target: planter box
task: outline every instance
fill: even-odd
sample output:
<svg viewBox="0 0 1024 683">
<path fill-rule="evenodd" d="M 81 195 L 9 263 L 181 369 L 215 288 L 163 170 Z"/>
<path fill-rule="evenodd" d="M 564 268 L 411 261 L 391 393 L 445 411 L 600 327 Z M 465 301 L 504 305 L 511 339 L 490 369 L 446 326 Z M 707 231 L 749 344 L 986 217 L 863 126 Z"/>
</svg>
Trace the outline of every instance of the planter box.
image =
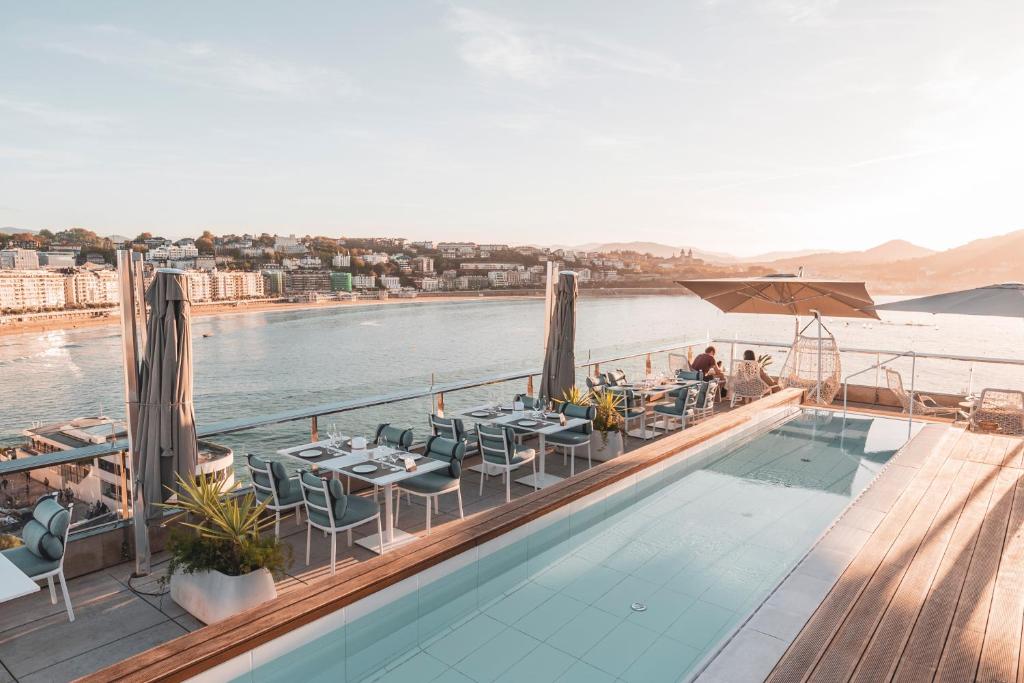
<svg viewBox="0 0 1024 683">
<path fill-rule="evenodd" d="M 591 435 L 591 440 L 590 447 L 593 460 L 603 462 L 622 454 L 624 450 L 623 436 L 619 431 L 608 432 L 606 437 L 600 432 L 595 430 Z"/>
<path fill-rule="evenodd" d="M 216 571 L 195 572 L 191 574 L 175 573 L 170 579 L 170 595 L 175 602 L 199 620 L 207 624 L 215 623 L 277 597 L 275 584 L 271 573 L 265 568 L 245 575 L 229 576 Z"/>
</svg>

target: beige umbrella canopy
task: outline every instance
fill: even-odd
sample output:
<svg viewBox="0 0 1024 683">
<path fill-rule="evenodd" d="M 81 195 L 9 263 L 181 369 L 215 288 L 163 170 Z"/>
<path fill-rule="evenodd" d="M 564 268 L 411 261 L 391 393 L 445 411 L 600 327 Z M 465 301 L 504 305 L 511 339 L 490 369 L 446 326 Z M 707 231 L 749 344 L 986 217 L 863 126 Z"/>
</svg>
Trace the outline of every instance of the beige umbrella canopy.
<svg viewBox="0 0 1024 683">
<path fill-rule="evenodd" d="M 835 338 L 822 323 L 821 316 L 879 319 L 873 308 L 874 304 L 863 282 L 806 279 L 796 275 L 773 275 L 753 278 L 697 279 L 677 282 L 724 312 L 796 316 L 797 332 L 779 377 L 781 385 L 804 388 L 819 403 L 827 405 L 833 401 L 841 382 L 841 359 Z M 811 323 L 799 329 L 800 315 L 813 316 Z M 807 333 L 811 325 L 816 325 L 816 335 Z"/>
<path fill-rule="evenodd" d="M 816 314 L 829 317 L 866 318 L 878 319 L 878 315 L 872 310 L 863 310 L 875 305 L 863 282 L 852 282 L 837 280 L 814 280 L 792 275 L 779 275 L 750 278 L 700 279 L 679 281 L 677 282 L 724 312 L 808 316 Z"/>
</svg>

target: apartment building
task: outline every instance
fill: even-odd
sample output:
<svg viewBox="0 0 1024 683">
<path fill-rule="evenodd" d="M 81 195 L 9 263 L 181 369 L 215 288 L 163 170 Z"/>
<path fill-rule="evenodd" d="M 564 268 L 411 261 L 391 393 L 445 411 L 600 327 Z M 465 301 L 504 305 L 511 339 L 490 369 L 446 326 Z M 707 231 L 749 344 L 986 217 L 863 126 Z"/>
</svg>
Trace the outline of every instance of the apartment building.
<svg viewBox="0 0 1024 683">
<path fill-rule="evenodd" d="M 98 270 L 89 268 L 78 270 L 64 278 L 65 298 L 67 306 L 102 306 L 118 304 L 119 299 L 117 271 L 111 269 Z"/>
<path fill-rule="evenodd" d="M 0 311 L 25 311 L 63 308 L 66 304 L 65 277 L 62 273 L 42 270 L 22 270 L 6 269 L 0 271 Z"/>
<path fill-rule="evenodd" d="M 331 283 L 330 272 L 325 270 L 295 270 L 285 273 L 284 280 L 285 292 L 290 293 L 319 292 L 331 291 Z"/>
<path fill-rule="evenodd" d="M 341 253 L 335 255 L 332 259 L 332 266 L 336 268 L 347 268 L 351 266 L 351 256 L 347 254 L 339 254 Z"/>
<path fill-rule="evenodd" d="M 145 255 L 146 261 L 166 261 L 171 260 L 194 259 L 200 255 L 196 245 L 187 243 L 179 245 L 171 244 L 157 247 L 149 250 Z"/>
<path fill-rule="evenodd" d="M 0 250 L 0 269 L 29 270 L 34 270 L 39 269 L 40 265 L 37 251 L 29 249 L 14 248 L 8 249 Z"/>
<path fill-rule="evenodd" d="M 380 281 L 383 287 L 389 290 L 397 290 L 401 289 L 401 284 L 399 276 L 381 276 Z"/>
<path fill-rule="evenodd" d="M 264 296 L 264 282 L 262 277 L 257 273 L 241 271 L 229 271 L 210 273 L 212 299 L 217 300 L 243 299 L 250 298 L 258 298 Z"/>
<path fill-rule="evenodd" d="M 430 273 L 434 272 L 434 260 L 432 257 L 422 256 L 411 259 L 410 264 L 414 272 L 421 273 Z"/>
<path fill-rule="evenodd" d="M 376 276 L 372 275 L 354 275 L 352 279 L 352 284 L 355 289 L 371 289 L 376 287 Z"/>
</svg>

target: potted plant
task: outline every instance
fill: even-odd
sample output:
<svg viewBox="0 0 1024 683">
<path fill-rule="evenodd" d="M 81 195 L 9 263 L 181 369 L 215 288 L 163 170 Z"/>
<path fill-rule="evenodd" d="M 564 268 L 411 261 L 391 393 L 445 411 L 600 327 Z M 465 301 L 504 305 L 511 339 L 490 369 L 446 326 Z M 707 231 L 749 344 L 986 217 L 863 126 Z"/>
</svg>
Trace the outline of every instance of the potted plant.
<svg viewBox="0 0 1024 683">
<path fill-rule="evenodd" d="M 267 503 L 257 503 L 253 492 L 240 495 L 226 494 L 212 477 L 198 477 L 193 482 L 179 477 L 180 493 L 176 502 L 165 507 L 181 510 L 191 521 L 184 521 L 172 533 L 167 545 L 170 557 L 166 581 L 170 582 L 170 594 L 173 600 L 202 622 L 210 625 L 277 597 L 274 576 L 281 576 L 291 560 L 290 549 L 273 536 L 261 537 L 260 532 L 274 522 L 273 518 L 261 519 Z"/>
<path fill-rule="evenodd" d="M 623 400 L 622 396 L 609 391 L 591 393 L 590 403 L 596 410 L 590 447 L 593 460 L 605 461 L 615 457 L 624 452 L 624 443 L 623 438 L 624 420 L 619 412 L 619 408 Z"/>
</svg>

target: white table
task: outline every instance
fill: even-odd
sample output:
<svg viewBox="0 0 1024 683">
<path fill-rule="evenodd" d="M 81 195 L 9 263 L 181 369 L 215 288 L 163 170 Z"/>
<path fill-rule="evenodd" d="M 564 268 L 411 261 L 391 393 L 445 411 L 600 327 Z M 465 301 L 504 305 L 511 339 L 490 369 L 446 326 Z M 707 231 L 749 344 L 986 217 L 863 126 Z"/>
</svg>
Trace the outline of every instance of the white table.
<svg viewBox="0 0 1024 683">
<path fill-rule="evenodd" d="M 531 434 L 537 434 L 539 439 L 538 448 L 539 453 L 537 474 L 528 474 L 515 480 L 520 483 L 537 488 L 543 488 L 559 482 L 564 478 L 545 471 L 545 463 L 548 451 L 544 438 L 547 434 L 551 434 L 587 424 L 587 420 L 580 418 L 565 419 L 565 425 L 538 420 L 537 425 L 526 427 L 516 423 L 520 420 L 532 420 L 527 413 L 509 413 L 489 418 L 474 417 L 472 413 L 486 409 L 476 408 L 461 412 L 461 417 L 466 417 L 477 422 L 483 422 L 495 425 L 506 425 Z"/>
<path fill-rule="evenodd" d="M 384 446 L 379 446 L 364 450 L 350 452 L 340 449 L 330 449 L 338 454 L 330 458 L 305 459 L 297 455 L 301 451 L 315 447 L 329 447 L 329 442 L 322 441 L 316 443 L 277 451 L 281 454 L 317 467 L 324 470 L 384 487 L 384 531 L 383 547 L 385 551 L 415 540 L 416 536 L 398 529 L 394 525 L 394 484 L 425 473 L 447 468 L 448 463 L 418 454 L 406 452 Z M 392 454 L 416 459 L 417 470 L 410 472 L 400 469 L 386 476 L 378 476 L 362 475 L 343 468 Z M 381 542 L 376 533 L 356 541 L 357 544 L 376 552 L 380 550 Z"/>
<path fill-rule="evenodd" d="M 647 400 L 662 397 L 670 391 L 695 384 L 697 382 L 680 382 L 654 386 L 646 386 L 641 384 L 633 385 L 622 385 L 604 388 L 608 391 L 619 392 L 631 390 L 640 397 L 640 408 L 643 414 L 641 418 L 642 422 L 640 428 L 627 431 L 627 435 L 644 440 L 648 440 L 658 435 L 658 430 L 653 427 L 649 429 L 647 425 Z"/>
<path fill-rule="evenodd" d="M 32 580 L 2 554 L 0 554 L 0 603 L 15 599 L 39 591 L 40 587 L 36 582 Z"/>
</svg>

